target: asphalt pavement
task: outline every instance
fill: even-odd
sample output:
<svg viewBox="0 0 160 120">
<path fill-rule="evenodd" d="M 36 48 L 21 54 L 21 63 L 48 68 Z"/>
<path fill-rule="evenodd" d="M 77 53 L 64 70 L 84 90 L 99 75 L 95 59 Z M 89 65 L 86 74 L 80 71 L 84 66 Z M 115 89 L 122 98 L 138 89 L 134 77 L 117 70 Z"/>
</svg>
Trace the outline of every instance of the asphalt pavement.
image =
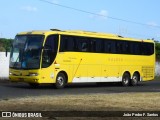
<svg viewBox="0 0 160 120">
<path fill-rule="evenodd" d="M 100 93 L 104 94 L 117 93 L 122 93 L 141 92 L 160 92 L 160 80 L 149 81 L 145 82 L 140 82 L 138 86 L 134 86 L 124 87 L 119 84 L 111 83 L 102 84 L 98 85 L 96 83 L 78 84 L 72 84 L 68 85 L 63 89 L 56 89 L 52 86 L 54 85 L 41 85 L 37 88 L 33 88 L 28 85 L 29 84 L 21 83 L 12 83 L 6 80 L 4 81 L 0 81 L 0 99 L 5 99 L 21 97 L 34 96 L 51 95 L 55 96 L 58 95 L 71 95 L 96 94 Z"/>
</svg>

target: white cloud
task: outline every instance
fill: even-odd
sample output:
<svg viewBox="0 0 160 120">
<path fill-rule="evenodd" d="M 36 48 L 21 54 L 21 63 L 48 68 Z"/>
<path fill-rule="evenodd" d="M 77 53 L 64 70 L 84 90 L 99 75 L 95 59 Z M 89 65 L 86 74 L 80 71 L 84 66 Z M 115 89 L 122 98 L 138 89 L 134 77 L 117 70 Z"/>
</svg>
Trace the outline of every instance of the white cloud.
<svg viewBox="0 0 160 120">
<path fill-rule="evenodd" d="M 152 21 L 153 22 L 148 22 L 147 24 L 154 27 L 158 26 L 158 24 L 157 23 Z"/>
<path fill-rule="evenodd" d="M 30 12 L 34 12 L 38 11 L 38 8 L 33 6 L 24 6 L 20 8 L 22 9 L 21 10 L 27 11 Z"/>
<path fill-rule="evenodd" d="M 103 17 L 107 17 L 108 13 L 106 10 L 101 10 L 98 14 Z"/>
<path fill-rule="evenodd" d="M 108 11 L 106 10 L 102 10 L 96 13 L 95 14 L 94 16 L 93 14 L 89 16 L 92 18 L 105 19 L 107 19 L 108 13 Z"/>
</svg>

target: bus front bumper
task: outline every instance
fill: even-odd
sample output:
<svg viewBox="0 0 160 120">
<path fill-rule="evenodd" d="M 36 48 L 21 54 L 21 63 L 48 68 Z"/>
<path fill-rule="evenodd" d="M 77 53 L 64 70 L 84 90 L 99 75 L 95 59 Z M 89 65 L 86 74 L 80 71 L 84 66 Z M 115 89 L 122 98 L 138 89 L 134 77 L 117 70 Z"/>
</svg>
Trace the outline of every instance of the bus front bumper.
<svg viewBox="0 0 160 120">
<path fill-rule="evenodd" d="M 10 81 L 13 82 L 19 82 L 32 83 L 39 83 L 39 77 L 37 76 L 32 77 L 34 76 L 30 77 L 31 76 L 16 76 L 10 75 L 9 78 Z"/>
</svg>

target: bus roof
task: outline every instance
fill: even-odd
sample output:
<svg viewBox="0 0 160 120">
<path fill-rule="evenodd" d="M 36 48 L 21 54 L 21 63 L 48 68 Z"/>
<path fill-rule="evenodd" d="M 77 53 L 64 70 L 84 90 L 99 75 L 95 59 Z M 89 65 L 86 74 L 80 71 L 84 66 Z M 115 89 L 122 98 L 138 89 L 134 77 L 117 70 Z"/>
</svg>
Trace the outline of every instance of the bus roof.
<svg viewBox="0 0 160 120">
<path fill-rule="evenodd" d="M 148 39 L 150 40 L 139 39 L 131 38 L 123 37 L 119 35 L 106 33 L 94 32 L 87 31 L 77 30 L 70 30 L 62 31 L 58 29 L 51 29 L 49 30 L 38 30 L 23 32 L 18 33 L 17 35 L 27 35 L 25 34 L 31 35 L 35 35 L 33 34 L 40 35 L 44 35 L 57 34 L 66 35 L 81 36 L 91 37 L 98 38 L 107 38 L 120 40 L 135 41 L 140 41 L 149 42 L 153 42 L 155 41 Z"/>
</svg>

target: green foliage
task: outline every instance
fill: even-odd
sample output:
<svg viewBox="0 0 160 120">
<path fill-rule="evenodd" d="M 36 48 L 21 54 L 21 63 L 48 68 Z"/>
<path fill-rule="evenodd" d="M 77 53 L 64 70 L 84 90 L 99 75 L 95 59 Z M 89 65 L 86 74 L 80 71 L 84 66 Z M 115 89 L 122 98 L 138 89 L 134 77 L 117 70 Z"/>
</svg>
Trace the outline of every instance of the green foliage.
<svg viewBox="0 0 160 120">
<path fill-rule="evenodd" d="M 13 39 L 0 38 L 0 52 L 4 52 L 7 51 L 5 50 L 10 51 L 11 45 L 13 41 Z"/>
</svg>

